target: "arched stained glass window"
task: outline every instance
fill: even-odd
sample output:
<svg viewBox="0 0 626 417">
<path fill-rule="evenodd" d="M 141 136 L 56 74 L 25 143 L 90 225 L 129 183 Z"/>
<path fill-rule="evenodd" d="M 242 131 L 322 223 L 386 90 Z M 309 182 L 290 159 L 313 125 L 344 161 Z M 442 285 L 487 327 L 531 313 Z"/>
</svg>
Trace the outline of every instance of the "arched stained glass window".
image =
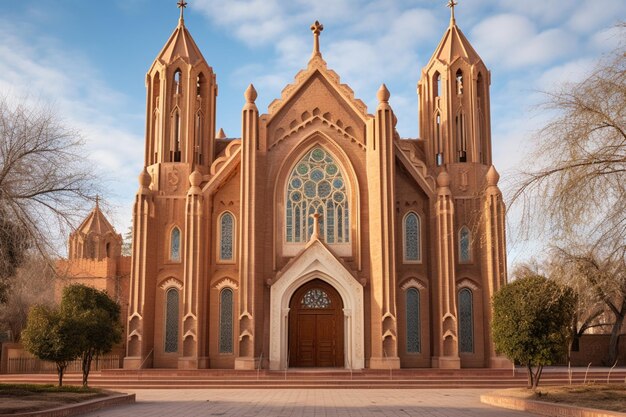
<svg viewBox="0 0 626 417">
<path fill-rule="evenodd" d="M 233 260 L 234 255 L 233 248 L 234 217 L 231 213 L 225 212 L 220 218 L 220 260 Z"/>
<path fill-rule="evenodd" d="M 219 335 L 219 353 L 233 353 L 233 291 L 229 288 L 224 288 L 220 294 L 220 312 Z"/>
<path fill-rule="evenodd" d="M 408 353 L 418 353 L 421 351 L 420 340 L 420 302 L 419 291 L 415 288 L 409 288 L 406 293 L 406 322 L 407 338 L 406 340 Z"/>
<path fill-rule="evenodd" d="M 320 289 L 314 288 L 307 291 L 304 295 L 301 301 L 301 305 L 306 308 L 318 309 L 329 308 L 331 307 L 331 301 L 326 292 Z"/>
<path fill-rule="evenodd" d="M 415 212 L 410 212 L 405 216 L 403 228 L 404 242 L 404 257 L 405 261 L 421 261 L 420 245 L 421 246 L 420 242 L 421 224 L 419 216 Z"/>
<path fill-rule="evenodd" d="M 172 288 L 166 291 L 166 307 L 165 334 L 165 339 L 164 350 L 169 353 L 178 351 L 179 318 L 179 293 L 177 289 Z"/>
<path fill-rule="evenodd" d="M 306 154 L 295 166 L 288 180 L 286 200 L 286 242 L 307 242 L 312 234 L 313 226 L 313 214 L 319 214 L 319 231 L 326 243 L 348 243 L 350 230 L 348 196 L 344 177 L 339 167 L 329 154 L 320 147 L 316 147 Z"/>
<path fill-rule="evenodd" d="M 171 232 L 170 239 L 170 260 L 177 262 L 181 260 L 181 247 L 180 243 L 181 239 L 181 233 L 179 227 L 174 227 Z"/>
<path fill-rule="evenodd" d="M 471 250 L 471 232 L 467 226 L 463 226 L 459 232 L 459 258 L 460 262 L 470 262 L 472 257 Z"/>
<path fill-rule="evenodd" d="M 473 295 L 471 290 L 467 288 L 463 288 L 458 292 L 459 314 L 459 352 L 468 352 L 470 353 L 474 351 L 473 338 Z"/>
</svg>

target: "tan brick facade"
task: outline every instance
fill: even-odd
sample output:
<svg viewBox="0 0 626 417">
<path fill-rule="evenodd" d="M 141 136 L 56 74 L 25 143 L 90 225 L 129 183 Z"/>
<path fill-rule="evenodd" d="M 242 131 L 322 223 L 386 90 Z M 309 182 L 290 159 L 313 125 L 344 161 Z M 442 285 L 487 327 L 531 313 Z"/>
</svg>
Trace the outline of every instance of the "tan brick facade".
<svg viewBox="0 0 626 417">
<path fill-rule="evenodd" d="M 312 25 L 314 45 L 310 61 L 262 115 L 255 105 L 257 94 L 252 84 L 244 94 L 241 138 L 216 137 L 215 119 L 217 90 L 216 76 L 199 51 L 181 17 L 179 24 L 148 72 L 145 170 L 140 174 L 133 219 L 133 249 L 129 287 L 125 368 L 254 368 L 262 356 L 263 367 L 332 366 L 344 368 L 458 367 L 496 367 L 508 364 L 493 349 L 490 332 L 490 297 L 506 280 L 504 206 L 491 156 L 489 93 L 490 74 L 453 19 L 422 75 L 418 86 L 420 139 L 400 139 L 386 86 L 378 91 L 378 105 L 373 115 L 327 65 L 320 50 L 321 24 Z M 312 287 L 300 301 L 292 298 L 307 285 Z"/>
</svg>

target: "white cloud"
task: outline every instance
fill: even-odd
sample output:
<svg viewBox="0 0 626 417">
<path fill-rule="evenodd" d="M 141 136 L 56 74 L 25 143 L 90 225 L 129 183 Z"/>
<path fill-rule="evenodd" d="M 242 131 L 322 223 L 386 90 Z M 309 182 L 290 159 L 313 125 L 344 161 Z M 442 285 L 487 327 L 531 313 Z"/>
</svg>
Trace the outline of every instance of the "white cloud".
<svg viewBox="0 0 626 417">
<path fill-rule="evenodd" d="M 600 27 L 610 26 L 615 24 L 626 15 L 626 2 L 611 0 L 585 0 L 577 7 L 569 20 L 568 24 L 574 31 L 587 33 L 592 32 Z"/>
<path fill-rule="evenodd" d="M 562 58 L 572 53 L 575 48 L 576 37 L 560 28 L 549 29 L 539 32 L 534 23 L 525 16 L 513 14 L 501 14 L 485 19 L 472 30 L 475 47 L 486 62 L 492 62 L 507 68 L 521 68 L 529 66 L 544 65 Z"/>
</svg>

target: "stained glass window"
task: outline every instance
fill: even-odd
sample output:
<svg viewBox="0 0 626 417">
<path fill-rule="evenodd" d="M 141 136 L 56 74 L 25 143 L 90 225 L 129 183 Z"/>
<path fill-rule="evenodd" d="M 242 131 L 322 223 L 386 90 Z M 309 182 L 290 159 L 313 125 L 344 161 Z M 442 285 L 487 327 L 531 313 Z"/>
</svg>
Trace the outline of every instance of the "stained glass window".
<svg viewBox="0 0 626 417">
<path fill-rule="evenodd" d="M 170 241 L 170 260 L 175 261 L 180 261 L 181 257 L 180 244 L 181 233 L 179 227 L 174 227 L 171 232 Z"/>
<path fill-rule="evenodd" d="M 404 218 L 404 259 L 408 261 L 417 261 L 421 260 L 420 245 L 420 219 L 418 215 L 410 211 Z"/>
<path fill-rule="evenodd" d="M 420 343 L 420 304 L 419 291 L 415 288 L 409 288 L 406 294 L 407 336 L 407 353 L 419 353 L 421 348 Z"/>
<path fill-rule="evenodd" d="M 471 262 L 471 234 L 467 226 L 463 226 L 459 232 L 459 254 L 460 262 Z"/>
<path fill-rule="evenodd" d="M 233 353 L 233 291 L 228 288 L 221 290 L 220 297 L 220 320 L 219 349 L 219 353 Z"/>
<path fill-rule="evenodd" d="M 323 290 L 314 288 L 307 291 L 304 295 L 301 302 L 302 306 L 306 308 L 311 308 L 318 309 L 329 308 L 331 305 L 331 301 L 328 296 Z"/>
<path fill-rule="evenodd" d="M 326 243 L 349 243 L 349 208 L 345 180 L 339 167 L 328 153 L 320 147 L 316 147 L 306 154 L 295 166 L 290 176 L 287 187 L 286 204 L 286 242 L 305 242 L 309 240 L 313 229 L 313 214 L 319 214 L 319 231 Z"/>
<path fill-rule="evenodd" d="M 459 352 L 473 352 L 474 349 L 473 344 L 473 300 L 472 291 L 467 288 L 463 288 L 458 292 L 459 312 Z"/>
<path fill-rule="evenodd" d="M 220 260 L 233 260 L 233 230 L 234 220 L 232 214 L 228 213 L 224 213 L 220 219 Z"/>
<path fill-rule="evenodd" d="M 179 317 L 179 291 L 171 287 L 166 293 L 166 309 L 165 332 L 165 352 L 177 352 L 178 350 Z"/>
</svg>

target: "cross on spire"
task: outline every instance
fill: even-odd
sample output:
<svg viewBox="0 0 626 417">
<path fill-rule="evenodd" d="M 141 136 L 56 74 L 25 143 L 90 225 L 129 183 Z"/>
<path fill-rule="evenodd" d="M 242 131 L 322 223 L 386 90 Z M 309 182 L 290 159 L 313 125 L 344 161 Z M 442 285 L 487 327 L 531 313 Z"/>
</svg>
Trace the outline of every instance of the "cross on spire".
<svg viewBox="0 0 626 417">
<path fill-rule="evenodd" d="M 457 1 L 453 0 L 448 0 L 447 7 L 449 7 L 451 11 L 451 22 L 452 24 L 455 20 L 454 12 L 454 8 L 458 3 Z"/>
<path fill-rule="evenodd" d="M 180 0 L 177 2 L 177 6 L 180 10 L 180 20 L 182 21 L 184 18 L 184 10 L 187 6 L 188 3 L 184 0 Z"/>
<path fill-rule="evenodd" d="M 321 55 L 320 51 L 319 42 L 319 36 L 322 31 L 323 31 L 324 27 L 320 22 L 316 20 L 311 26 L 310 28 L 313 33 L 314 40 L 313 55 L 312 53 L 313 56 L 317 55 Z"/>
</svg>

